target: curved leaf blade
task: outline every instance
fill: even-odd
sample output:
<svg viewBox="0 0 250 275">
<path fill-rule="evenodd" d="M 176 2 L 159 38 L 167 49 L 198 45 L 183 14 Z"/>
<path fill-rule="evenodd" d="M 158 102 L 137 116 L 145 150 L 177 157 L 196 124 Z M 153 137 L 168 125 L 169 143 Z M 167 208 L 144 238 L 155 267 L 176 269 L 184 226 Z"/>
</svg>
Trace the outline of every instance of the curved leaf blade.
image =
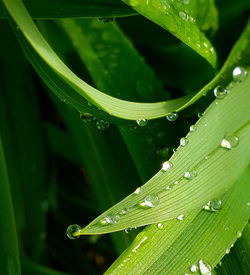
<svg viewBox="0 0 250 275">
<path fill-rule="evenodd" d="M 102 214 L 86 227 L 81 230 L 81 234 L 95 234 L 106 233 L 120 230 L 130 227 L 141 226 L 175 218 L 181 214 L 185 214 L 200 207 L 211 199 L 224 193 L 238 178 L 250 162 L 248 140 L 250 133 L 250 125 L 249 121 L 250 113 L 248 106 L 250 95 L 249 87 L 250 83 L 250 77 L 247 77 L 242 83 L 236 84 L 230 89 L 230 93 L 222 100 L 217 99 L 211 104 L 202 117 L 196 124 L 197 130 L 188 134 L 187 138 L 189 141 L 187 146 L 180 146 L 177 151 L 170 159 L 174 167 L 168 172 L 160 171 L 142 187 L 142 191 L 138 194 L 132 194 Z M 161 203 L 156 207 L 146 210 L 137 206 L 147 195 L 158 194 Z M 221 140 L 228 135 L 235 135 L 239 137 L 240 142 L 238 146 L 229 151 L 220 147 Z M 120 216 L 119 222 L 115 223 L 110 223 L 105 226 L 102 225 L 102 221 L 108 216 L 116 216 L 123 208 L 129 208 L 130 210 L 128 214 Z M 185 172 L 196 169 L 199 175 L 190 181 L 183 177 Z M 165 188 L 171 186 L 171 191 Z M 179 184 L 174 184 L 177 180 Z M 204 158 L 209 155 L 208 159 Z"/>
</svg>

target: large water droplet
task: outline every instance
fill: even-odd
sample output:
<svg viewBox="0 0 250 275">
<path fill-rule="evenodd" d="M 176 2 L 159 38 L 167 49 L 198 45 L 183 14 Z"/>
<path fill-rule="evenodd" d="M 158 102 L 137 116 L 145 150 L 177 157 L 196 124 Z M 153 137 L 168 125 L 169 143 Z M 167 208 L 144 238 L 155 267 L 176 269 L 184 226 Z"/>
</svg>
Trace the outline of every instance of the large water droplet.
<svg viewBox="0 0 250 275">
<path fill-rule="evenodd" d="M 139 187 L 133 192 L 136 194 L 140 194 L 142 192 L 142 188 L 140 187 Z"/>
<path fill-rule="evenodd" d="M 208 202 L 208 204 L 203 207 L 205 209 L 203 210 L 214 212 L 216 212 L 220 210 L 222 206 L 222 201 L 220 200 L 212 200 Z"/>
<path fill-rule="evenodd" d="M 197 128 L 195 125 L 191 125 L 190 128 L 190 132 L 195 132 Z"/>
<path fill-rule="evenodd" d="M 157 226 L 157 228 L 161 229 L 165 228 L 164 227 L 162 223 L 158 223 Z"/>
<path fill-rule="evenodd" d="M 187 145 L 189 141 L 188 138 L 184 137 L 180 139 L 180 145 L 183 147 Z"/>
<path fill-rule="evenodd" d="M 241 82 L 245 79 L 248 74 L 247 70 L 239 66 L 238 66 L 236 67 L 235 67 L 232 74 L 233 74 L 233 80 L 237 82 Z"/>
<path fill-rule="evenodd" d="M 193 264 L 190 269 L 191 272 L 197 272 L 198 271 L 198 267 L 194 264 Z"/>
<path fill-rule="evenodd" d="M 132 228 L 127 228 L 124 230 L 126 234 L 129 234 L 132 230 Z"/>
<path fill-rule="evenodd" d="M 232 136 L 227 136 L 226 138 L 222 140 L 220 146 L 221 144 L 221 148 L 222 147 L 229 150 L 235 147 L 239 144 L 239 138 L 237 136 L 231 135 Z"/>
<path fill-rule="evenodd" d="M 80 237 L 79 232 L 81 231 L 81 227 L 79 225 L 75 224 L 68 226 L 67 231 L 66 229 L 66 233 L 68 237 L 68 238 L 72 239 L 76 239 Z"/>
<path fill-rule="evenodd" d="M 162 166 L 161 170 L 164 171 L 166 171 L 172 168 L 173 164 L 169 161 L 167 161 L 163 163 Z"/>
<path fill-rule="evenodd" d="M 204 260 L 200 260 L 199 262 L 199 266 L 201 275 L 211 275 L 211 266 L 208 264 L 204 262 L 202 261 Z"/>
<path fill-rule="evenodd" d="M 236 236 L 238 237 L 236 238 L 241 238 L 242 236 L 242 232 L 240 231 L 238 231 Z"/>
<path fill-rule="evenodd" d="M 184 173 L 184 178 L 189 179 L 187 180 L 191 180 L 194 179 L 197 175 L 197 171 L 194 169 L 192 170 L 188 170 L 188 171 Z"/>
<path fill-rule="evenodd" d="M 108 128 L 109 126 L 109 122 L 102 120 L 98 120 L 96 123 L 97 129 L 102 130 L 104 130 Z"/>
<path fill-rule="evenodd" d="M 107 216 L 99 222 L 103 225 L 114 224 L 116 224 L 118 222 L 120 217 L 118 216 L 120 215 L 115 215 L 113 216 Z"/>
<path fill-rule="evenodd" d="M 227 95 L 228 91 L 227 89 L 220 85 L 218 86 L 214 89 L 214 94 L 216 98 L 221 99 L 222 99 Z"/>
<path fill-rule="evenodd" d="M 148 121 L 145 119 L 138 119 L 140 120 L 136 120 L 137 125 L 141 126 L 142 127 L 146 126 Z"/>
<path fill-rule="evenodd" d="M 176 120 L 177 120 L 178 116 L 179 115 L 175 112 L 171 112 L 173 113 L 168 114 L 166 117 L 168 121 L 172 122 Z"/>
<path fill-rule="evenodd" d="M 149 195 L 144 198 L 142 202 L 141 201 L 139 205 L 142 207 L 149 208 L 153 208 L 157 206 L 158 204 L 159 206 L 159 201 L 160 203 L 158 195 L 154 194 L 150 195 Z"/>
</svg>

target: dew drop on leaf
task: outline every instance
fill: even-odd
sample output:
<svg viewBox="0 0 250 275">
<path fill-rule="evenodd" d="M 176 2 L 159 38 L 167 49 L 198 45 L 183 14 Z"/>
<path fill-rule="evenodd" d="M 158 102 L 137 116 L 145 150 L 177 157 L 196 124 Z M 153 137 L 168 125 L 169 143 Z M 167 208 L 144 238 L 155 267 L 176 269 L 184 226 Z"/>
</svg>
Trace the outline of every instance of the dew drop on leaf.
<svg viewBox="0 0 250 275">
<path fill-rule="evenodd" d="M 127 228 L 124 230 L 126 234 L 129 234 L 132 230 L 132 228 Z"/>
<path fill-rule="evenodd" d="M 183 148 L 184 147 L 188 144 L 189 141 L 188 138 L 184 137 L 180 139 L 180 144 Z"/>
<path fill-rule="evenodd" d="M 107 216 L 99 222 L 103 225 L 114 224 L 116 224 L 118 222 L 120 217 L 118 216 L 120 215 L 115 215 L 113 216 Z"/>
<path fill-rule="evenodd" d="M 188 170 L 188 171 L 184 173 L 184 178 L 189 179 L 187 180 L 191 180 L 194 179 L 197 175 L 197 171 L 194 169 L 192 170 Z"/>
<path fill-rule="evenodd" d="M 211 272 L 211 266 L 208 264 L 204 262 L 202 261 L 204 260 L 200 260 L 199 263 L 200 274 L 203 275 L 209 275 L 213 274 Z"/>
<path fill-rule="evenodd" d="M 173 113 L 168 114 L 166 117 L 168 121 L 172 122 L 177 120 L 178 116 L 179 115 L 175 112 L 171 112 Z"/>
<path fill-rule="evenodd" d="M 144 208 L 153 208 L 159 205 L 160 202 L 159 199 L 158 195 L 154 194 L 153 194 L 146 196 L 143 200 L 143 201 L 139 203 L 140 206 Z"/>
<path fill-rule="evenodd" d="M 198 113 L 198 118 L 204 117 L 202 116 L 205 115 L 201 112 Z"/>
<path fill-rule="evenodd" d="M 161 229 L 165 228 L 164 227 L 162 223 L 158 223 L 157 226 L 157 228 Z"/>
<path fill-rule="evenodd" d="M 214 89 L 214 94 L 216 98 L 221 99 L 222 99 L 227 95 L 228 91 L 226 88 L 220 85 L 218 86 Z"/>
<path fill-rule="evenodd" d="M 79 225 L 75 224 L 68 226 L 67 231 L 66 229 L 66 233 L 68 237 L 68 238 L 72 239 L 76 239 L 80 237 L 80 235 L 74 235 L 79 232 L 80 232 L 81 228 Z"/>
<path fill-rule="evenodd" d="M 232 74 L 233 76 L 233 80 L 236 82 L 241 82 L 246 78 L 248 74 L 247 70 L 242 67 L 238 66 L 236 67 L 235 67 Z"/>
<path fill-rule="evenodd" d="M 228 249 L 230 248 L 226 249 L 225 253 L 228 254 L 230 253 L 230 249 Z"/>
<path fill-rule="evenodd" d="M 137 125 L 142 127 L 146 126 L 148 121 L 145 119 L 138 119 L 140 120 L 136 120 Z"/>
<path fill-rule="evenodd" d="M 169 161 L 167 161 L 163 163 L 162 166 L 161 170 L 165 172 L 173 167 L 173 164 Z"/>
<path fill-rule="evenodd" d="M 195 132 L 197 128 L 195 125 L 191 125 L 190 128 L 190 132 Z"/>
<path fill-rule="evenodd" d="M 207 205 L 206 205 L 202 208 L 207 211 L 214 212 L 216 212 L 220 210 L 222 206 L 222 201 L 220 200 L 212 200 L 208 202 Z"/>
<path fill-rule="evenodd" d="M 239 138 L 237 136 L 231 135 L 229 136 L 228 136 L 222 140 L 220 145 L 221 147 L 229 150 L 235 147 L 239 144 Z"/>
<path fill-rule="evenodd" d="M 236 236 L 238 237 L 236 238 L 241 238 L 242 236 L 242 232 L 240 231 L 238 231 Z"/>
<path fill-rule="evenodd" d="M 182 214 L 177 217 L 177 218 L 179 221 L 183 221 L 184 217 L 184 214 Z"/>
<path fill-rule="evenodd" d="M 193 272 L 197 272 L 198 270 L 198 268 L 195 264 L 191 266 L 190 271 Z"/>
<path fill-rule="evenodd" d="M 140 187 L 139 187 L 133 192 L 136 194 L 140 194 L 142 192 L 142 188 Z"/>
</svg>

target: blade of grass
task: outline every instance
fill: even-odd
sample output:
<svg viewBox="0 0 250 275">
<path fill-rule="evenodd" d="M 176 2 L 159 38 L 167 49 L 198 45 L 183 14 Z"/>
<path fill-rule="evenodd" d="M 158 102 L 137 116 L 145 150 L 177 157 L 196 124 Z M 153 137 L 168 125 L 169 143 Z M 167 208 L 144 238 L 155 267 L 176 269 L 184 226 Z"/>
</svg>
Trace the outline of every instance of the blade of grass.
<svg viewBox="0 0 250 275">
<path fill-rule="evenodd" d="M 38 0 L 34 2 L 33 0 L 24 0 L 24 3 L 33 18 L 38 19 L 45 19 L 64 18 L 75 17 L 79 18 L 86 17 L 106 17 L 106 18 L 110 17 L 127 16 L 136 14 L 136 12 L 128 7 L 124 4 L 119 1 L 113 0 L 85 0 L 81 1 L 73 0 L 59 0 L 55 1 L 47 0 Z M 0 18 L 5 18 L 7 17 L 5 13 L 1 2 L 0 5 Z"/>
<path fill-rule="evenodd" d="M 202 260 L 213 268 L 217 265 L 225 254 L 227 249 L 231 247 L 238 238 L 238 234 L 242 231 L 250 216 L 250 207 L 246 206 L 250 198 L 250 187 L 248 183 L 250 172 L 249 167 L 234 186 L 222 198 L 222 209 L 217 212 L 208 212 L 203 210 L 190 213 L 183 221 L 173 220 L 162 223 L 161 228 L 156 225 L 149 226 L 142 232 L 137 237 L 133 243 L 116 261 L 105 274 L 138 274 L 138 269 L 143 274 L 180 274 L 189 273 L 192 265 L 194 264 L 198 266 L 199 260 Z M 232 274 L 243 274 L 241 273 L 233 273 L 231 269 Z M 142 242 L 143 238 L 146 241 Z"/>
<path fill-rule="evenodd" d="M 82 230 L 80 234 L 97 234 L 111 232 L 131 227 L 140 226 L 163 221 L 174 218 L 181 214 L 185 214 L 200 207 L 209 200 L 225 192 L 238 178 L 247 166 L 250 160 L 249 155 L 248 139 L 250 132 L 250 125 L 249 121 L 250 111 L 247 103 L 250 96 L 250 92 L 248 88 L 250 84 L 250 77 L 246 77 L 244 81 L 230 88 L 230 93 L 222 100 L 217 99 L 213 101 L 200 120 L 196 123 L 197 131 L 187 134 L 188 146 L 180 146 L 170 160 L 174 167 L 168 172 L 160 171 L 142 187 L 142 191 L 138 194 L 133 193 L 122 201 L 105 212 Z M 228 135 L 237 135 L 240 141 L 239 145 L 231 150 L 227 150 L 220 147 L 221 140 Z M 153 194 L 159 196 L 160 204 L 156 207 L 149 209 L 144 209 L 138 206 L 145 197 Z M 104 226 L 100 222 L 108 216 L 113 216 L 120 212 L 125 207 L 130 209 L 129 213 L 120 217 L 119 222 L 115 223 L 110 223 Z M 191 181 L 183 177 L 186 171 L 197 170 L 198 176 L 194 177 Z M 171 186 L 171 191 L 165 188 Z M 176 180 L 179 184 L 174 184 Z M 210 158 L 205 159 L 206 155 Z"/>
<path fill-rule="evenodd" d="M 186 3 L 182 1 L 166 1 L 156 0 L 152 1 L 136 0 L 121 0 L 125 3 L 133 8 L 140 14 L 167 30 L 202 56 L 214 67 L 216 67 L 217 59 L 215 50 L 210 41 L 206 38 L 205 34 L 200 29 L 209 29 L 210 27 L 217 28 L 218 14 L 213 0 L 209 1 L 190 1 Z"/>
<path fill-rule="evenodd" d="M 4 152 L 1 135 L 0 136 L 0 185 L 1 189 L 0 196 L 1 196 L 0 201 L 1 220 L 0 231 L 0 241 L 1 245 L 0 258 L 0 270 L 6 274 L 21 274 L 20 269 L 18 246 L 17 238 L 15 221 L 12 202 L 9 185 L 5 157 Z"/>
</svg>

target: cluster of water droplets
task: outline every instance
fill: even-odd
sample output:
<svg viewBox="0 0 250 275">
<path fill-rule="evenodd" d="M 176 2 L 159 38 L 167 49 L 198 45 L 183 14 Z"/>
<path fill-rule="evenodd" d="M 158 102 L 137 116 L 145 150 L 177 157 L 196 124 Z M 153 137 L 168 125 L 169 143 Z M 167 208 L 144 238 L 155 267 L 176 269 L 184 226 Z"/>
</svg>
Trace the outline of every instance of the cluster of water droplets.
<svg viewBox="0 0 250 275">
<path fill-rule="evenodd" d="M 212 274 L 211 270 L 211 266 L 207 263 L 202 260 L 199 260 L 198 264 L 193 264 L 190 268 L 191 273 L 195 273 L 199 271 L 201 275 L 210 275 Z M 187 273 L 185 273 L 185 275 L 189 274 Z"/>
</svg>

